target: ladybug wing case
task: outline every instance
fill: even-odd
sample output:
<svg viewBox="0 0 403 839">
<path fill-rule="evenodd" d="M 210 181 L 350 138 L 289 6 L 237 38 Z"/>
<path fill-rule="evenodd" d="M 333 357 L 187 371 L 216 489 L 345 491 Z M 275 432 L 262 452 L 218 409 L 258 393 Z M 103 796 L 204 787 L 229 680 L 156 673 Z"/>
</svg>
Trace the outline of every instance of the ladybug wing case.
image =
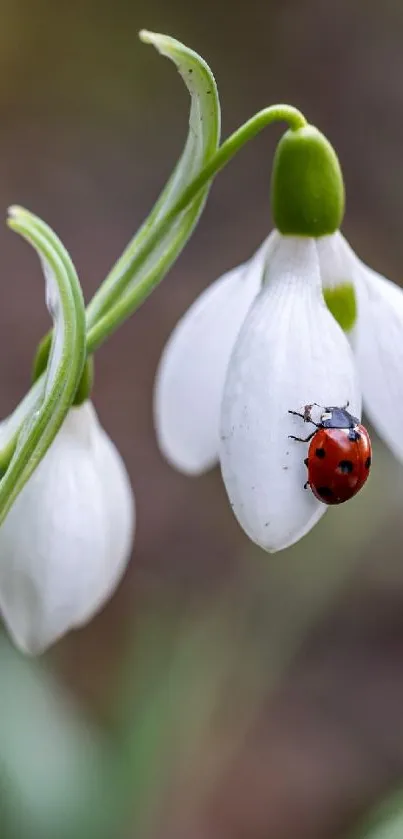
<svg viewBox="0 0 403 839">
<path fill-rule="evenodd" d="M 368 476 L 371 463 L 371 446 L 368 434 L 363 426 L 358 425 L 356 429 L 358 433 L 355 440 L 350 439 L 345 429 L 327 428 L 319 429 L 312 439 L 308 450 L 308 482 L 315 496 L 324 503 L 330 505 L 343 503 L 355 495 L 364 484 Z"/>
</svg>

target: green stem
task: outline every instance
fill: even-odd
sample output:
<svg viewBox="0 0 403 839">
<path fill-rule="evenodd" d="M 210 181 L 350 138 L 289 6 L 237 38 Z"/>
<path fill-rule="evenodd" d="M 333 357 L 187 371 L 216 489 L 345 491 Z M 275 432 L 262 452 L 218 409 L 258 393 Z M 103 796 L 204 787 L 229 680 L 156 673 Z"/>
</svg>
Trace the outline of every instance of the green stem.
<svg viewBox="0 0 403 839">
<path fill-rule="evenodd" d="M 208 163 L 191 182 L 168 212 L 155 226 L 154 230 L 140 244 L 136 258 L 131 262 L 130 267 L 116 279 L 114 267 L 87 308 L 87 355 L 92 354 L 105 340 L 127 317 L 135 312 L 165 275 L 171 263 L 176 258 L 179 239 L 182 235 L 181 230 L 157 264 L 131 291 L 127 293 L 127 286 L 132 280 L 134 271 L 139 270 L 176 218 L 182 212 L 194 201 L 196 215 L 199 210 L 196 199 L 202 189 L 236 154 L 243 146 L 261 132 L 265 127 L 274 122 L 281 121 L 287 122 L 291 130 L 298 130 L 307 124 L 303 114 L 294 107 L 286 105 L 273 105 L 259 112 L 233 133 L 221 146 Z M 18 439 L 19 427 L 6 448 L 0 452 L 0 474 L 6 470 Z M 33 388 L 39 388 L 39 378 L 24 399 L 28 398 Z M 102 314 L 110 306 L 110 310 Z"/>
<path fill-rule="evenodd" d="M 184 211 L 208 182 L 231 160 L 242 147 L 271 123 L 279 121 L 286 121 L 292 130 L 298 130 L 306 125 L 306 120 L 302 113 L 292 106 L 284 105 L 273 105 L 259 112 L 238 129 L 225 141 L 207 164 L 191 182 L 165 216 L 158 222 L 148 238 L 140 245 L 137 255 L 130 265 L 110 287 L 111 273 L 94 297 L 87 310 L 87 325 L 89 329 L 87 336 L 88 353 L 96 350 L 111 333 L 131 314 L 137 309 L 161 280 L 170 266 L 170 260 L 177 245 L 175 241 L 158 263 L 135 287 L 127 298 L 123 296 L 134 275 L 143 265 L 148 257 L 180 213 Z M 95 311 L 94 300 L 100 317 L 94 322 L 90 312 Z"/>
</svg>

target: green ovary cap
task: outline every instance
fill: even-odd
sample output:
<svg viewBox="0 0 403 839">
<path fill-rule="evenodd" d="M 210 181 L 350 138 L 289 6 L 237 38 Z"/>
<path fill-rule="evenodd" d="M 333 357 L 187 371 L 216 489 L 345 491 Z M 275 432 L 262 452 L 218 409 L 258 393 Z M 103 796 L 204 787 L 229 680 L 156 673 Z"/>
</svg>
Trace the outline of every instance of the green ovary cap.
<svg viewBox="0 0 403 839">
<path fill-rule="evenodd" d="M 345 198 L 343 178 L 338 158 L 333 148 L 324 135 L 313 126 L 309 125 L 296 130 L 288 130 L 281 139 L 277 147 L 274 159 L 271 186 L 272 211 L 275 225 L 281 234 L 317 237 L 333 233 L 340 227 L 344 213 Z"/>
<path fill-rule="evenodd" d="M 351 283 L 346 282 L 336 286 L 323 289 L 323 293 L 326 304 L 330 312 L 337 321 L 344 331 L 349 332 L 355 324 L 357 316 L 357 307 L 355 293 L 354 289 Z"/>
<path fill-rule="evenodd" d="M 90 397 L 94 381 L 94 361 L 92 356 L 88 356 L 86 361 L 79 385 L 76 392 L 73 403 L 73 407 L 77 407 L 85 402 Z"/>
<path fill-rule="evenodd" d="M 32 372 L 32 382 L 34 383 L 42 374 L 46 369 L 49 357 L 52 335 L 51 331 L 44 336 L 38 347 L 34 360 Z"/>
</svg>

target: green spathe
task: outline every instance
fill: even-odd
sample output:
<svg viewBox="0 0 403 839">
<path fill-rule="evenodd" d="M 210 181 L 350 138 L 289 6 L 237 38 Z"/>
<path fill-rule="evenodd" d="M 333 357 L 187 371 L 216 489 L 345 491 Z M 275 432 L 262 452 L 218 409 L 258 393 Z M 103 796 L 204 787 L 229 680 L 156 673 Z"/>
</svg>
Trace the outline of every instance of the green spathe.
<svg viewBox="0 0 403 839">
<path fill-rule="evenodd" d="M 355 324 L 357 317 L 357 306 L 354 288 L 351 283 L 345 282 L 333 287 L 324 288 L 323 293 L 326 304 L 328 308 L 343 330 L 347 332 L 351 330 Z"/>
<path fill-rule="evenodd" d="M 313 126 L 309 125 L 295 130 L 288 130 L 281 139 L 277 147 L 274 159 L 271 186 L 272 211 L 275 225 L 282 234 L 316 237 L 333 233 L 340 228 L 344 212 L 345 199 L 343 177 L 337 156 L 333 148 L 324 135 Z"/>
</svg>

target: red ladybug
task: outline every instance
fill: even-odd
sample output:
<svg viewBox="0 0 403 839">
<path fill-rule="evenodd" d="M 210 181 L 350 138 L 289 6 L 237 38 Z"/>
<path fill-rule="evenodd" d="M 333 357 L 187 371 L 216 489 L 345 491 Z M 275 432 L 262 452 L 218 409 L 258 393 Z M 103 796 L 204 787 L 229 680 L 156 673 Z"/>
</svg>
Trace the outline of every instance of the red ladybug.
<svg viewBox="0 0 403 839">
<path fill-rule="evenodd" d="M 308 469 L 308 479 L 305 486 L 310 486 L 313 493 L 320 501 L 328 505 L 340 504 L 350 499 L 361 489 L 368 477 L 371 465 L 371 444 L 368 432 L 358 419 L 350 414 L 345 407 L 322 407 L 319 422 L 314 422 L 310 415 L 313 404 L 305 406 L 304 413 L 289 411 L 291 414 L 302 417 L 305 421 L 315 425 L 315 430 L 306 438 L 291 437 L 292 439 L 310 443 L 307 457 L 305 463 Z"/>
</svg>

